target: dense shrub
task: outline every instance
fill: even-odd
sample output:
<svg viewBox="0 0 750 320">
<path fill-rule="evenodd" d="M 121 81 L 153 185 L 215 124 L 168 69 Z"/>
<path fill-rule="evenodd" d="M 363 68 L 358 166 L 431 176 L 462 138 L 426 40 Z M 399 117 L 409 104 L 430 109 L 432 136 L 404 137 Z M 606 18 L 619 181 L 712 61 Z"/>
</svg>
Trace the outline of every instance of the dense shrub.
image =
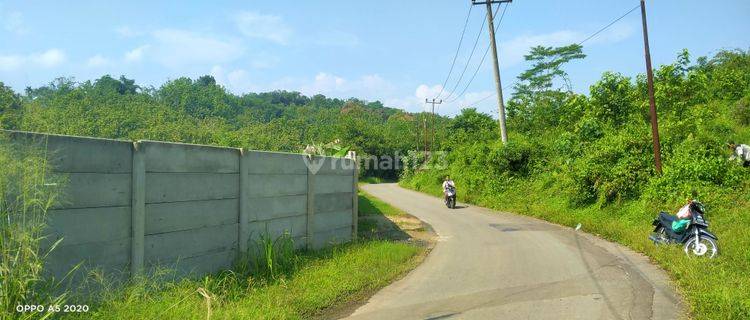
<svg viewBox="0 0 750 320">
<path fill-rule="evenodd" d="M 734 115 L 740 124 L 745 125 L 750 125 L 750 95 L 746 95 L 746 96 L 739 100 L 735 105 Z"/>
</svg>

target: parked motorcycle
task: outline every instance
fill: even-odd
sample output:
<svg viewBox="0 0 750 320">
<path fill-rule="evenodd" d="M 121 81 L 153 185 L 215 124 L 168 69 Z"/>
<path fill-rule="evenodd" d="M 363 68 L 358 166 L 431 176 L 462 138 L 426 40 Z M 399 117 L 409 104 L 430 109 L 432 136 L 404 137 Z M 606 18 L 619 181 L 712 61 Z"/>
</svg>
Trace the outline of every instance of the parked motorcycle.
<svg viewBox="0 0 750 320">
<path fill-rule="evenodd" d="M 683 232 L 679 233 L 673 232 L 671 224 L 672 216 L 667 214 L 661 214 L 654 219 L 652 224 L 655 228 L 649 238 L 655 245 L 662 244 L 684 244 L 684 251 L 688 256 L 692 255 L 702 257 L 714 258 L 718 253 L 717 236 L 712 233 L 708 230 L 708 222 L 704 219 L 705 212 L 705 208 L 703 204 L 693 199 L 690 204 L 691 216 L 689 225 Z"/>
<path fill-rule="evenodd" d="M 456 202 L 456 191 L 455 187 L 448 185 L 445 191 L 445 203 L 448 208 L 453 209 L 455 208 Z"/>
</svg>

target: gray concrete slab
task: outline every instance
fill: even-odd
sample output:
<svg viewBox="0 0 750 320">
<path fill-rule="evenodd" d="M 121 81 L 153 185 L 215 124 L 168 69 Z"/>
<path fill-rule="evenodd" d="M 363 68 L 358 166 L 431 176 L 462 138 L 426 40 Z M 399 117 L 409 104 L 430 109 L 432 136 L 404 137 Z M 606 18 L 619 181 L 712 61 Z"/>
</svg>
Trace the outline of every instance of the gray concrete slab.
<svg viewBox="0 0 750 320">
<path fill-rule="evenodd" d="M 279 196 L 271 197 L 254 198 L 249 201 L 249 210 L 254 221 L 255 220 L 267 220 L 277 218 L 302 215 L 306 214 L 307 197 L 304 193 L 300 195 Z"/>
<path fill-rule="evenodd" d="M 57 209 L 62 208 L 83 208 L 98 207 L 121 206 L 130 206 L 131 202 L 131 173 L 118 173 L 114 174 L 104 173 L 68 173 L 64 175 L 66 179 L 65 188 L 59 196 L 59 203 L 53 207 Z"/>
<path fill-rule="evenodd" d="M 532 218 L 460 204 L 458 209 L 446 209 L 441 199 L 401 188 L 394 184 L 363 185 L 365 191 L 429 223 L 439 236 L 437 244 L 423 263 L 404 278 L 383 289 L 349 317 L 355 319 L 669 319 L 684 317 L 685 313 L 681 300 L 664 272 L 649 263 L 647 258 L 624 247 L 587 234 Z"/>
<path fill-rule="evenodd" d="M 351 226 L 346 226 L 341 228 L 330 230 L 322 232 L 316 232 L 313 241 L 313 248 L 317 249 L 347 242 L 351 240 Z"/>
<path fill-rule="evenodd" d="M 120 239 L 69 245 L 57 246 L 49 255 L 45 261 L 45 269 L 59 280 L 80 263 L 81 267 L 79 271 L 87 270 L 93 268 L 105 267 L 109 270 L 124 268 L 128 265 L 130 258 L 130 237 Z"/>
<path fill-rule="evenodd" d="M 34 133 L 28 132 L 0 130 L 4 132 L 8 132 L 12 138 L 18 141 L 22 141 L 46 151 L 47 157 L 55 171 L 70 173 L 127 173 L 131 171 L 132 165 L 132 142 L 128 141 L 96 138 Z"/>
<path fill-rule="evenodd" d="M 157 234 L 154 234 L 145 236 L 145 248 L 144 253 L 146 262 L 161 261 L 171 262 L 177 259 L 184 259 L 209 253 L 224 251 L 237 247 L 237 223 L 233 224 L 216 226 Z"/>
<path fill-rule="evenodd" d="M 240 150 L 235 148 L 214 147 L 210 146 L 187 144 L 148 141 L 139 141 L 140 147 L 145 153 L 146 172 L 187 172 L 198 173 L 202 172 L 219 173 L 239 173 L 239 160 Z"/>
<path fill-rule="evenodd" d="M 351 210 L 352 206 L 352 198 L 351 187 L 349 192 L 339 193 L 331 193 L 317 194 L 315 197 L 315 214 L 327 212 L 330 212 L 346 210 Z"/>
<path fill-rule="evenodd" d="M 146 173 L 146 204 L 155 203 L 185 201 L 200 200 L 209 200 L 238 198 L 239 194 L 239 175 L 228 173 L 223 174 L 201 173 Z"/>
<path fill-rule="evenodd" d="M 255 151 L 248 151 L 247 154 L 250 164 L 248 170 L 250 174 L 300 174 L 305 175 L 307 172 L 307 168 L 304 163 L 303 160 L 304 155 L 299 154 Z"/>
<path fill-rule="evenodd" d="M 314 230 L 316 234 L 318 233 L 351 226 L 352 220 L 351 222 L 352 216 L 350 210 L 345 210 L 326 212 L 316 213 L 314 216 Z"/>
<path fill-rule="evenodd" d="M 43 248 L 48 248 L 54 243 L 61 239 L 60 245 L 69 245 L 113 240 L 130 237 L 131 211 L 130 206 L 121 206 L 119 207 L 81 208 L 77 209 L 56 209 L 48 211 L 47 216 L 47 229 L 45 234 L 49 235 L 39 244 Z"/>
<path fill-rule="evenodd" d="M 247 196 L 251 198 L 284 196 L 287 195 L 299 195 L 307 193 L 307 174 L 251 174 L 250 177 L 249 189 L 247 192 Z"/>
<path fill-rule="evenodd" d="M 146 209 L 145 235 L 153 234 L 177 231 L 237 223 L 238 199 L 221 199 L 219 200 L 201 200 L 146 204 Z"/>
<path fill-rule="evenodd" d="M 315 184 L 314 189 L 316 194 L 335 193 L 339 193 L 352 192 L 352 178 L 351 174 L 347 175 L 323 175 L 319 174 L 315 176 Z"/>
</svg>

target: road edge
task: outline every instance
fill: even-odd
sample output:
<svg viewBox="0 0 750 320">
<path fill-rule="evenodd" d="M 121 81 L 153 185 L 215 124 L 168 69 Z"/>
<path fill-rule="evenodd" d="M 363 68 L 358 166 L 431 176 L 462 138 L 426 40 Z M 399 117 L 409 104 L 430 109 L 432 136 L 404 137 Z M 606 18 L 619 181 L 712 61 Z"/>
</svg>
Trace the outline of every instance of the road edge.
<svg viewBox="0 0 750 320">
<path fill-rule="evenodd" d="M 483 207 L 472 203 L 464 202 L 460 204 L 475 206 L 474 207 L 480 209 L 482 214 L 489 215 L 505 214 L 540 223 L 552 225 L 571 232 L 576 232 L 598 247 L 616 256 L 624 259 L 637 270 L 643 274 L 642 268 L 651 268 L 649 276 L 643 277 L 649 280 L 650 285 L 655 289 L 659 289 L 656 284 L 650 281 L 652 275 L 664 282 L 665 286 L 669 287 L 671 294 L 674 298 L 680 314 L 672 315 L 672 318 L 679 319 L 693 319 L 690 311 L 689 304 L 685 298 L 683 290 L 677 284 L 673 274 L 664 269 L 649 256 L 626 245 L 618 242 L 614 242 L 603 238 L 598 235 L 587 232 L 536 217 L 507 211 L 502 211 Z M 435 198 L 439 199 L 439 197 L 429 193 L 403 186 L 399 183 L 395 183 L 396 186 L 405 190 L 416 192 Z M 652 319 L 654 314 L 660 310 L 654 310 L 656 303 L 652 304 Z"/>
</svg>

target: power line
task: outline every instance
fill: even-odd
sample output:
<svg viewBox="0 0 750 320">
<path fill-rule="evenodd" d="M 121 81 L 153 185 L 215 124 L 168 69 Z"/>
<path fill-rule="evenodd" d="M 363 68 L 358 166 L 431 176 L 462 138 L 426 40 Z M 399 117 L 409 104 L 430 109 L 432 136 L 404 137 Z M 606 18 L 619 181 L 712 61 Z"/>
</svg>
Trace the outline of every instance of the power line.
<svg viewBox="0 0 750 320">
<path fill-rule="evenodd" d="M 496 95 L 496 93 L 492 93 L 486 96 L 467 105 L 466 107 L 472 107 L 479 103 L 484 101 L 487 99 Z M 502 89 L 505 90 L 515 84 L 515 83 L 504 85 Z"/>
<path fill-rule="evenodd" d="M 473 5 L 469 7 L 469 8 L 461 34 L 457 48 L 448 73 L 439 93 L 435 99 L 439 98 L 443 93 L 445 88 L 454 68 L 462 43 L 468 23 L 471 13 Z"/>
<path fill-rule="evenodd" d="M 640 8 L 640 4 L 631 9 L 627 12 L 610 23 L 604 27 L 600 29 L 582 41 L 581 40 L 578 44 L 580 45 L 594 37 L 608 28 L 628 15 L 637 9 Z"/>
<path fill-rule="evenodd" d="M 475 70 L 469 81 L 463 89 L 460 94 L 453 99 L 447 102 L 454 102 L 460 98 L 467 90 L 475 78 L 482 66 L 484 61 L 485 60 L 490 48 L 490 45 L 488 45 L 481 60 L 479 64 Z M 502 13 L 495 28 L 495 31 L 499 30 L 501 24 L 505 14 L 508 7 L 507 3 Z M 500 5 L 498 5 L 496 12 L 499 10 Z"/>
<path fill-rule="evenodd" d="M 631 9 L 602 28 L 592 34 L 583 40 L 577 43 L 580 45 L 589 40 L 593 38 L 619 21 L 633 12 L 637 9 L 640 8 L 640 4 Z M 489 98 L 495 94 L 493 93 L 467 105 L 470 107 L 479 103 Z M 504 91 L 510 85 L 503 87 Z M 453 102 L 458 99 L 455 99 L 447 102 Z M 485 54 L 486 56 L 486 51 Z"/>
<path fill-rule="evenodd" d="M 459 85 L 469 65 L 479 41 L 480 38 L 484 30 L 484 26 L 486 22 L 486 19 L 484 19 L 481 26 L 476 38 L 472 49 L 464 67 L 457 81 L 455 86 L 450 91 L 448 96 L 443 99 L 445 100 L 449 99 L 452 96 L 456 89 Z M 488 17 L 486 13 L 485 18 Z"/>
</svg>

